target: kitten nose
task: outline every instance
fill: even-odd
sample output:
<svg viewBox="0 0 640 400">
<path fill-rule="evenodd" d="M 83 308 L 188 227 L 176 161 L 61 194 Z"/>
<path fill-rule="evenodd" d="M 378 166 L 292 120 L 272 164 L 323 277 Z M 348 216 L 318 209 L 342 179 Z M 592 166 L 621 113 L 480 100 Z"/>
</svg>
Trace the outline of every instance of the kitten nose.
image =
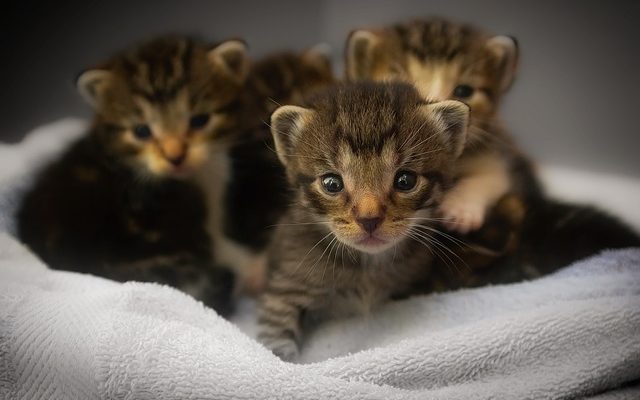
<svg viewBox="0 0 640 400">
<path fill-rule="evenodd" d="M 374 232 L 380 225 L 383 219 L 382 217 L 375 217 L 371 218 L 357 218 L 356 220 L 357 222 L 364 230 L 370 234 Z"/>
<path fill-rule="evenodd" d="M 168 162 L 175 166 L 178 166 L 183 163 L 186 157 L 187 153 L 187 148 L 185 143 L 181 139 L 174 137 L 168 137 L 160 141 L 160 145 L 161 151 Z"/>
<path fill-rule="evenodd" d="M 186 157 L 186 152 L 183 152 L 183 153 L 176 155 L 172 157 L 167 157 L 167 160 L 173 165 L 177 167 L 178 166 L 180 166 L 185 159 Z"/>
</svg>

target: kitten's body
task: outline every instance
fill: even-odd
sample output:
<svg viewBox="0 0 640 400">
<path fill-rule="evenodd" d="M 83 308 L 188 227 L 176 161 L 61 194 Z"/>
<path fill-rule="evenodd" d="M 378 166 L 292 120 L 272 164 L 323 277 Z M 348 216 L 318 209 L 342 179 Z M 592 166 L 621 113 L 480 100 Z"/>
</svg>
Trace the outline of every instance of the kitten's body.
<svg viewBox="0 0 640 400">
<path fill-rule="evenodd" d="M 430 218 L 452 180 L 456 160 L 463 148 L 468 109 L 460 102 L 425 103 L 409 84 L 365 84 L 337 85 L 308 102 L 306 107 L 281 107 L 272 116 L 272 129 L 279 157 L 286 167 L 288 179 L 295 193 L 294 203 L 278 227 L 270 254 L 270 276 L 267 290 L 261 300 L 261 339 L 278 355 L 287 359 L 295 358 L 301 335 L 303 314 L 337 314 L 365 311 L 385 300 L 406 293 L 412 287 L 428 277 L 435 249 L 429 246 Z M 331 194 L 322 184 L 338 176 L 345 188 Z M 413 182 L 410 188 L 395 188 L 402 179 Z"/>
<path fill-rule="evenodd" d="M 282 165 L 278 162 L 268 124 L 270 113 L 280 105 L 295 104 L 301 101 L 302 97 L 332 83 L 334 79 L 329 59 L 324 53 L 313 48 L 299 53 L 285 52 L 269 55 L 255 62 L 249 71 L 242 103 L 244 117 L 235 134 L 236 140 L 225 156 L 216 158 L 219 164 L 214 170 L 227 172 L 217 174 L 224 179 L 213 192 L 219 194 L 220 199 L 212 199 L 212 206 L 220 209 L 218 217 L 213 215 L 209 218 L 218 262 L 231 268 L 243 277 L 244 289 L 250 292 L 259 292 L 263 289 L 266 264 L 266 249 L 274 230 L 274 226 L 285 211 L 290 201 L 288 190 L 283 190 L 286 181 Z M 225 210 L 219 208 L 223 203 Z"/>
<path fill-rule="evenodd" d="M 87 135 L 74 144 L 57 160 L 45 167 L 26 196 L 18 213 L 18 232 L 21 239 L 52 267 L 92 273 L 120 281 L 131 280 L 152 281 L 170 284 L 191 293 L 223 313 L 228 312 L 232 279 L 230 274 L 213 266 L 208 235 L 203 224 L 207 213 L 201 189 L 190 178 L 203 168 L 228 140 L 235 117 L 233 107 L 243 82 L 244 45 L 236 41 L 225 42 L 211 49 L 195 40 L 166 36 L 119 53 L 99 68 L 86 71 L 79 78 L 79 88 L 96 110 L 94 125 Z"/>
</svg>

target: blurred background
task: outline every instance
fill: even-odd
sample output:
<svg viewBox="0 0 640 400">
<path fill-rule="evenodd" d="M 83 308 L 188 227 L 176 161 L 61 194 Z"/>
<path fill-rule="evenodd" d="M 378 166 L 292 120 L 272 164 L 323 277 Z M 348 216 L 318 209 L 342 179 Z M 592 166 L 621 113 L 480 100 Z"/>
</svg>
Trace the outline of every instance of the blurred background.
<svg viewBox="0 0 640 400">
<path fill-rule="evenodd" d="M 3 1 L 0 7 L 0 116 L 0 142 L 17 142 L 34 127 L 68 116 L 90 117 L 90 110 L 75 92 L 73 78 L 84 68 L 96 64 L 118 49 L 158 33 L 177 32 L 197 34 L 214 42 L 231 37 L 242 37 L 249 43 L 252 55 L 257 57 L 273 50 L 306 48 L 321 42 L 331 45 L 337 71 L 342 72 L 341 56 L 346 35 L 354 28 L 391 23 L 402 19 L 430 15 L 438 15 L 471 22 L 492 32 L 516 36 L 521 46 L 522 60 L 518 78 L 503 106 L 503 117 L 523 148 L 541 163 L 564 165 L 585 170 L 608 172 L 640 177 L 640 130 L 638 122 L 640 81 L 640 56 L 637 42 L 640 36 L 640 1 L 515 1 L 503 0 L 475 1 L 390 0 L 258 1 L 239 0 L 215 1 L 71 1 L 63 2 Z"/>
</svg>

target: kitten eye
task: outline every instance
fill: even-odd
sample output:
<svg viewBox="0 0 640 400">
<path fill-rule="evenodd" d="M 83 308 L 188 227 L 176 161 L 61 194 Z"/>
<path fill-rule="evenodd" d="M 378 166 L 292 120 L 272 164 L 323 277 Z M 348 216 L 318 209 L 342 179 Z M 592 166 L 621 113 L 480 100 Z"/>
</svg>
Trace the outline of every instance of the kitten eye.
<svg viewBox="0 0 640 400">
<path fill-rule="evenodd" d="M 190 127 L 194 129 L 198 129 L 204 127 L 208 122 L 210 118 L 210 115 L 206 114 L 198 114 L 191 117 L 190 122 Z"/>
<path fill-rule="evenodd" d="M 148 139 L 152 136 L 152 132 L 149 126 L 144 124 L 139 124 L 141 125 L 136 125 L 133 130 L 134 135 L 140 140 L 144 140 Z"/>
<path fill-rule="evenodd" d="M 399 171 L 396 175 L 394 181 L 394 188 L 401 191 L 408 191 L 412 189 L 416 186 L 417 182 L 417 176 L 414 172 L 406 171 Z"/>
<path fill-rule="evenodd" d="M 462 98 L 461 99 L 467 98 L 472 96 L 474 92 L 474 88 L 468 85 L 459 85 L 454 89 L 453 96 L 458 98 Z"/>
<path fill-rule="evenodd" d="M 342 191 L 344 186 L 342 180 L 340 176 L 335 174 L 327 174 L 322 177 L 322 185 L 327 192 L 332 193 L 338 193 Z"/>
</svg>

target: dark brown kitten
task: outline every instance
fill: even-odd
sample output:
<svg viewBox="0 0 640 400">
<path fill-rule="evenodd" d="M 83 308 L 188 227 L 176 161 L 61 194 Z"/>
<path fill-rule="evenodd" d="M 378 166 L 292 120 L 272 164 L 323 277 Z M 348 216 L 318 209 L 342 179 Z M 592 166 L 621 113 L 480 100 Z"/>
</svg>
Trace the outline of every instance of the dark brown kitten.
<svg viewBox="0 0 640 400">
<path fill-rule="evenodd" d="M 245 127 L 239 127 L 237 143 L 229 150 L 230 174 L 225 195 L 225 211 L 223 217 L 223 229 L 215 242 L 219 263 L 232 266 L 243 278 L 244 289 L 249 292 L 259 292 L 263 289 L 266 264 L 265 249 L 274 231 L 274 226 L 290 202 L 288 191 L 284 190 L 285 184 L 284 171 L 275 154 L 273 141 L 268 124 L 269 118 L 274 109 L 281 105 L 299 103 L 303 97 L 332 83 L 334 78 L 329 58 L 320 46 L 299 53 L 289 52 L 274 53 L 256 61 L 249 71 L 246 88 L 246 110 Z"/>
<path fill-rule="evenodd" d="M 167 283 L 185 290 L 223 312 L 229 311 L 230 274 L 213 267 L 208 236 L 204 224 L 208 212 L 200 187 L 186 178 L 196 175 L 215 158 L 221 143 L 231 140 L 229 127 L 237 125 L 236 107 L 247 71 L 244 43 L 230 40 L 212 48 L 194 40 L 177 37 L 163 37 L 123 51 L 97 68 L 86 71 L 78 79 L 78 87 L 86 99 L 94 106 L 96 113 L 92 129 L 56 161 L 45 167 L 26 196 L 18 213 L 19 237 L 51 267 L 91 273 L 122 281 L 131 279 Z"/>
<path fill-rule="evenodd" d="M 393 296 L 403 294 L 417 282 L 427 278 L 436 248 L 429 245 L 434 213 L 454 178 L 456 161 L 464 148 L 468 118 L 468 107 L 458 101 L 426 102 L 410 84 L 341 84 L 311 99 L 304 107 L 284 106 L 275 111 L 272 117 L 272 129 L 279 158 L 285 166 L 289 182 L 295 194 L 294 203 L 278 227 L 270 255 L 270 273 L 267 290 L 260 301 L 261 340 L 279 356 L 285 359 L 295 359 L 302 336 L 301 321 L 303 314 L 331 314 L 366 310 Z"/>
</svg>

